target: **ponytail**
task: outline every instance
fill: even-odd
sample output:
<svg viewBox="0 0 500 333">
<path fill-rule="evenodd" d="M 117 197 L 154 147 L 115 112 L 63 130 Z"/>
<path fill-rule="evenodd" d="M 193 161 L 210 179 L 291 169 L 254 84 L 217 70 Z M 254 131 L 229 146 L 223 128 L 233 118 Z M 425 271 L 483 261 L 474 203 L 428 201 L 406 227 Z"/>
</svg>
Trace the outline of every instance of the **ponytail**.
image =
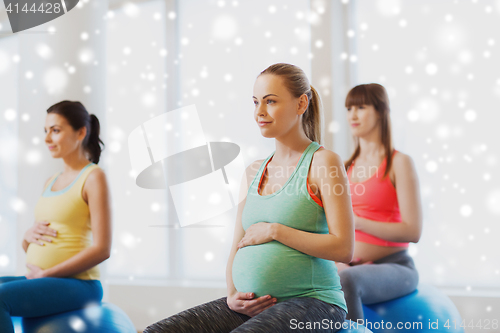
<svg viewBox="0 0 500 333">
<path fill-rule="evenodd" d="M 86 143 L 85 147 L 89 155 L 89 160 L 94 163 L 98 164 L 102 150 L 101 145 L 105 145 L 99 137 L 100 133 L 100 124 L 98 118 L 94 114 L 90 114 L 90 133 L 87 134 L 86 139 Z"/>
<path fill-rule="evenodd" d="M 302 122 L 305 133 L 309 139 L 318 143 L 321 144 L 321 127 L 322 119 L 321 121 L 322 111 L 321 113 L 322 106 L 320 97 L 318 93 L 314 87 L 311 84 L 310 89 L 310 94 L 307 94 L 309 100 L 309 104 L 307 109 L 302 120 Z"/>
</svg>

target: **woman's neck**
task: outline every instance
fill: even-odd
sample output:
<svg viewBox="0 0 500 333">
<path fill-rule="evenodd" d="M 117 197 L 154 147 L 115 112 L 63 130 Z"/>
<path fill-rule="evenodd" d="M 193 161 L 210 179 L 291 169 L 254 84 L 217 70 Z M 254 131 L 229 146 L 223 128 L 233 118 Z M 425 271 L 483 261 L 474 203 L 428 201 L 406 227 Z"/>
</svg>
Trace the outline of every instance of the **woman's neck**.
<svg viewBox="0 0 500 333">
<path fill-rule="evenodd" d="M 75 151 L 75 152 L 63 158 L 64 164 L 64 173 L 69 173 L 77 171 L 79 172 L 82 168 L 89 164 L 90 162 L 85 156 L 85 154 L 81 151 Z"/>
<path fill-rule="evenodd" d="M 375 157 L 385 156 L 385 148 L 382 142 L 381 142 L 379 130 L 375 130 L 367 135 L 359 138 L 360 152 L 358 158 L 364 159 L 369 159 Z"/>
<path fill-rule="evenodd" d="M 310 140 L 305 134 L 299 137 L 295 136 L 292 140 L 283 140 L 283 138 L 277 139 L 275 141 L 276 148 L 273 158 L 274 163 L 279 165 L 291 163 L 295 163 L 298 156 L 301 156 L 307 147 L 311 144 L 312 140 Z"/>
</svg>

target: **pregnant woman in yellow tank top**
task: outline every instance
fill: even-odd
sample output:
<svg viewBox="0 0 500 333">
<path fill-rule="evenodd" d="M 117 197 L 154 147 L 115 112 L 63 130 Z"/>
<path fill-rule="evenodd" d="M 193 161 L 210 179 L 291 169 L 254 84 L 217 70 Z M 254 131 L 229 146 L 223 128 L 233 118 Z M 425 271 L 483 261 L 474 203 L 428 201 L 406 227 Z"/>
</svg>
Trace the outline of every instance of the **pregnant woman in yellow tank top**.
<svg viewBox="0 0 500 333">
<path fill-rule="evenodd" d="M 35 224 L 25 232 L 22 245 L 26 253 L 26 265 L 28 269 L 26 276 L 0 277 L 0 333 L 14 333 L 10 316 L 29 317 L 38 317 L 81 308 L 92 302 L 99 302 L 102 298 L 102 288 L 99 278 L 99 270 L 97 265 L 109 257 L 111 245 L 111 224 L 108 188 L 104 172 L 97 166 L 100 156 L 102 142 L 99 137 L 99 121 L 95 115 L 90 115 L 80 102 L 63 101 L 50 107 L 47 111 L 45 127 L 45 141 L 53 158 L 62 158 L 64 163 L 64 171 L 50 177 L 45 184 L 43 192 L 35 208 Z"/>
<path fill-rule="evenodd" d="M 339 330 L 345 318 L 347 310 L 335 262 L 350 262 L 353 254 L 354 240 L 353 214 L 349 194 L 349 186 L 343 163 L 337 154 L 321 147 L 321 103 L 318 94 L 300 68 L 291 64 L 277 63 L 260 72 L 254 86 L 254 119 L 260 129 L 262 136 L 275 139 L 276 150 L 265 159 L 251 163 L 240 187 L 240 202 L 238 210 L 232 248 L 229 256 L 226 276 L 227 296 L 182 312 L 150 326 L 143 333 L 232 332 L 335 332 Z"/>
</svg>

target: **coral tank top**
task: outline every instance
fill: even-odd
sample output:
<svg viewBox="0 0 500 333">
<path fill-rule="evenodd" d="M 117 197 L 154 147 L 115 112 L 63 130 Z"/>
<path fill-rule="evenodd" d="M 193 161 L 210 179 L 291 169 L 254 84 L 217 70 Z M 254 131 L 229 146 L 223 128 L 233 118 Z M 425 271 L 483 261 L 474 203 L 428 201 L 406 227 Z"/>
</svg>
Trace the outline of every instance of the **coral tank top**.
<svg viewBox="0 0 500 333">
<path fill-rule="evenodd" d="M 353 211 L 356 215 L 370 220 L 382 222 L 399 223 L 402 221 L 399 209 L 396 190 L 390 179 L 389 175 L 383 178 L 386 169 L 387 157 L 382 162 L 373 176 L 362 182 L 353 182 L 350 180 L 355 160 L 347 171 L 349 181 Z M 395 242 L 388 241 L 355 229 L 355 241 L 367 243 L 381 246 L 394 247 L 408 247 L 409 243 Z M 396 153 L 395 149 L 392 156 Z"/>
</svg>

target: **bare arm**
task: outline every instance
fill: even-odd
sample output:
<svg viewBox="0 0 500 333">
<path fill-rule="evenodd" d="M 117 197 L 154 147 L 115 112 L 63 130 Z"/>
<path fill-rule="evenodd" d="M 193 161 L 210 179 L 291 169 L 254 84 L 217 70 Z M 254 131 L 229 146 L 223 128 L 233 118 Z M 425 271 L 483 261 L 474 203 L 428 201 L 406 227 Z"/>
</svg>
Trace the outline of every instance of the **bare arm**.
<svg viewBox="0 0 500 333">
<path fill-rule="evenodd" d="M 108 186 L 104 172 L 100 169 L 96 169 L 90 173 L 85 183 L 83 190 L 88 199 L 88 204 L 90 212 L 91 226 L 93 240 L 93 244 L 67 260 L 52 267 L 44 271 L 44 276 L 51 277 L 65 277 L 72 276 L 87 270 L 95 266 L 110 257 L 111 241 L 111 221 L 110 202 Z"/>
<path fill-rule="evenodd" d="M 316 154 L 317 158 L 316 163 L 320 170 L 326 169 L 328 172 L 319 172 L 318 181 L 323 205 L 329 229 L 329 234 L 320 234 L 307 232 L 299 230 L 277 223 L 271 223 L 271 238 L 297 250 L 312 256 L 328 260 L 338 261 L 349 263 L 352 259 L 354 248 L 354 228 L 352 207 L 349 193 L 349 186 L 344 165 L 340 157 L 335 153 L 325 149 Z M 337 171 L 335 177 L 331 177 L 332 171 Z"/>
<path fill-rule="evenodd" d="M 356 229 L 370 234 L 374 236 L 388 241 L 397 242 L 412 242 L 417 243 L 420 238 L 422 230 L 422 214 L 419 185 L 418 179 L 414 164 L 410 156 L 401 153 L 397 153 L 394 158 L 394 168 L 397 197 L 401 215 L 402 223 L 384 222 L 374 221 L 359 217 L 355 217 L 356 223 Z"/>
</svg>

